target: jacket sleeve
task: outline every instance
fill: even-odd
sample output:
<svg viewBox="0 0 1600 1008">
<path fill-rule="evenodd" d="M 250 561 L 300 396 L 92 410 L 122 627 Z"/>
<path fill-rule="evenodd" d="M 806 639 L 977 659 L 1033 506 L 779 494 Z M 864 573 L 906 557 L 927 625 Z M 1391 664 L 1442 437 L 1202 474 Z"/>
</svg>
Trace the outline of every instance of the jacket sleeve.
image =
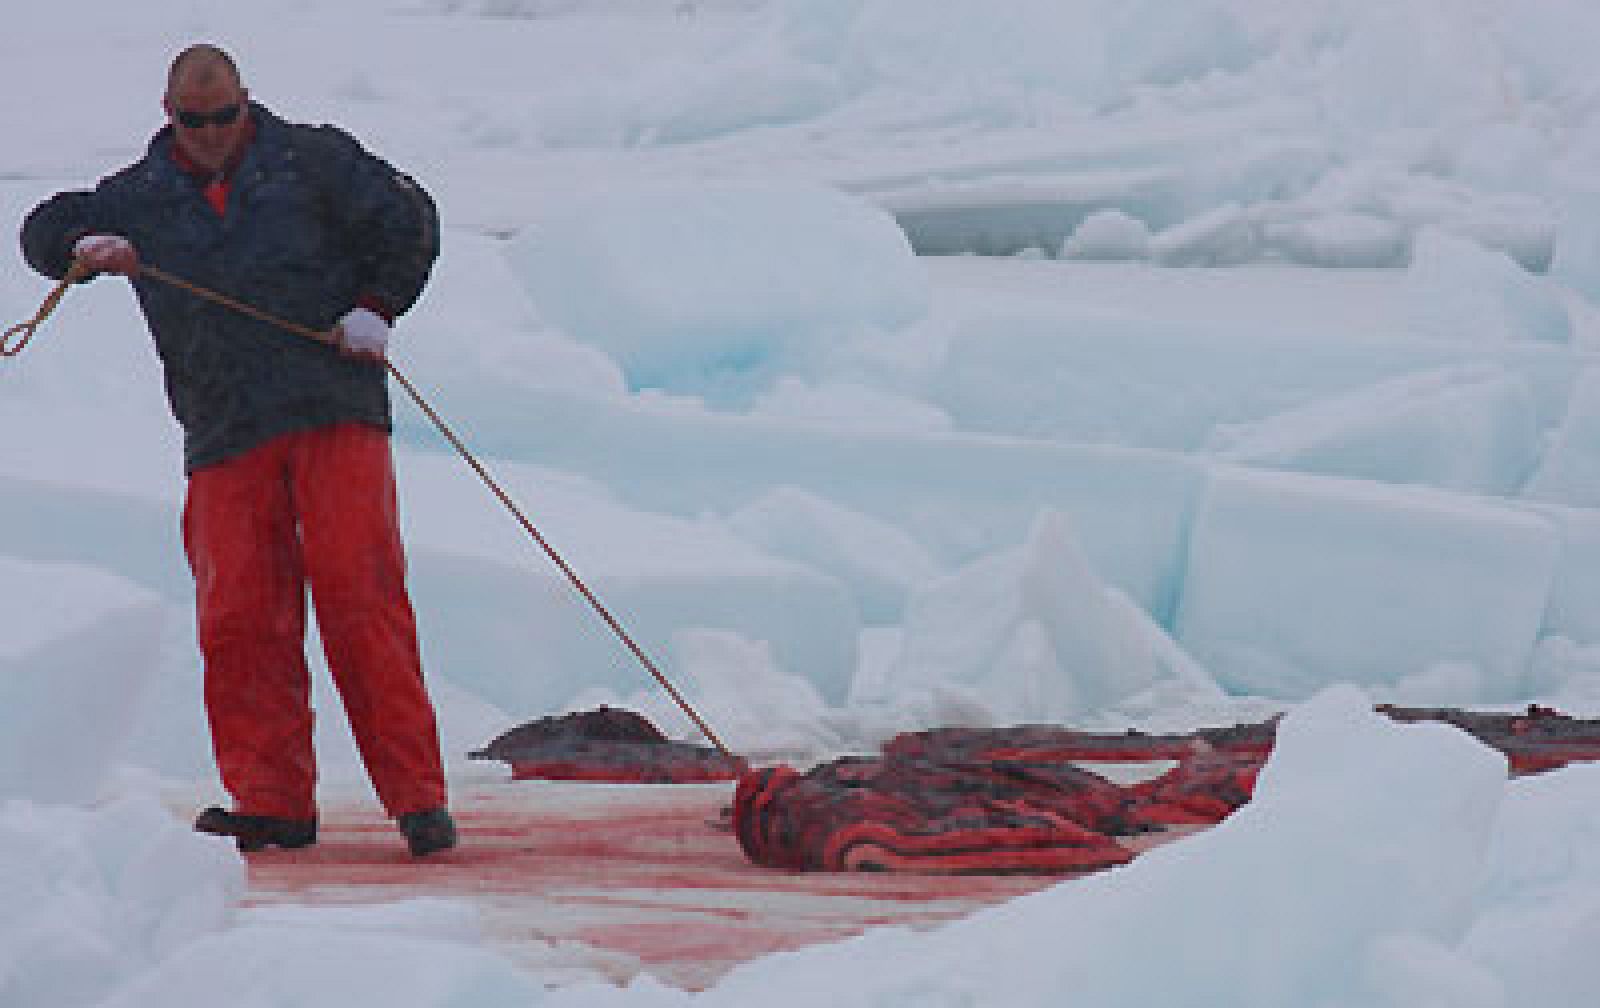
<svg viewBox="0 0 1600 1008">
<path fill-rule="evenodd" d="M 329 211 L 344 234 L 344 243 L 362 263 L 362 301 L 375 301 L 391 319 L 410 309 L 422 292 L 439 252 L 439 230 L 436 206 L 425 190 L 412 178 L 396 170 L 384 160 L 364 150 L 352 137 L 333 126 L 314 127 L 320 172 L 331 186 Z"/>
<path fill-rule="evenodd" d="M 101 196 L 95 191 L 66 191 L 49 198 L 33 209 L 25 220 L 21 232 L 22 251 L 30 266 L 46 276 L 59 281 L 66 273 L 72 261 L 72 246 L 79 238 L 91 233 L 118 233 L 105 210 Z"/>
</svg>

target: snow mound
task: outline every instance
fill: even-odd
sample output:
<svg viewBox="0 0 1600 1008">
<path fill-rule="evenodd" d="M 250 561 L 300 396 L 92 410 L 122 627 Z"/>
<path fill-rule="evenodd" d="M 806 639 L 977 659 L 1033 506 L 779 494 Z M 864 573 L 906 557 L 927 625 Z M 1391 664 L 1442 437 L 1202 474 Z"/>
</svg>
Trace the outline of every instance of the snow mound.
<svg viewBox="0 0 1600 1008">
<path fill-rule="evenodd" d="M 88 1008 L 150 966 L 225 926 L 246 887 L 244 864 L 228 842 L 196 834 L 149 796 L 130 796 L 91 811 L 17 801 L 0 802 L 0 891 L 5 892 L 9 910 L 0 921 L 0 1003 L 35 1008 Z"/>
</svg>

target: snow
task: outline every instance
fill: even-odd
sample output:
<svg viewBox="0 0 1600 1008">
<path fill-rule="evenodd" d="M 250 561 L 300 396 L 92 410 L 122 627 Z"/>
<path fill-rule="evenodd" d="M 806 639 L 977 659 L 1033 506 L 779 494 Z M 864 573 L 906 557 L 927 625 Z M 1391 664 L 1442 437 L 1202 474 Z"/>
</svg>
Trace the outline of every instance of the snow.
<svg viewBox="0 0 1600 1008">
<path fill-rule="evenodd" d="M 245 889 L 245 871 L 239 856 L 211 839 L 192 833 L 148 793 L 133 792 L 90 809 L 9 799 L 0 802 L 0 883 L 15 911 L 0 924 L 0 993 L 8 1005 L 94 1005 L 143 971 L 184 952 L 195 942 L 228 926 Z"/>
<path fill-rule="evenodd" d="M 1289 712 L 1257 799 L 1232 820 L 1101 876 L 1065 883 L 932 930 L 890 930 L 750 962 L 695 996 L 621 969 L 598 947 L 505 951 L 466 904 L 400 898 L 364 909 L 244 906 L 244 866 L 224 843 L 186 830 L 194 806 L 220 799 L 204 730 L 188 577 L 177 535 L 182 459 L 152 352 L 124 283 L 103 279 L 73 290 L 26 351 L 0 372 L 0 889 L 15 910 L 0 927 L 0 1002 L 10 1007 L 387 1004 L 988 1004 L 1418 1006 L 1588 1005 L 1600 910 L 1600 775 L 1587 766 L 1509 782 L 1495 756 L 1446 727 L 1391 725 L 1366 711 L 1372 701 L 1600 711 L 1600 238 L 1600 85 L 1590 52 L 1600 13 L 1581 0 L 1486 3 L 1234 0 L 947 0 L 270 0 L 242 7 L 208 0 L 95 1 L 16 12 L 0 44 L 1 214 L 16 223 L 45 194 L 85 184 L 133 159 L 160 120 L 159 89 L 169 55 L 198 38 L 230 47 L 256 96 L 290 118 L 341 123 L 428 186 L 443 212 L 443 256 L 427 294 L 395 331 L 395 359 L 646 650 L 740 751 L 800 761 L 867 749 L 897 729 L 1028 720 L 1174 731 Z M 602 702 L 629 704 L 685 739 L 693 729 L 417 410 L 398 399 L 396 448 L 412 586 L 453 783 L 486 773 L 462 757 L 510 724 Z M 317 658 L 318 746 L 325 794 L 366 795 L 358 762 Z M 0 266 L 6 322 L 27 318 L 49 287 L 14 256 Z"/>
<path fill-rule="evenodd" d="M 293 927 L 240 926 L 196 940 L 102 1002 L 105 1008 L 136 1008 L 164 1001 L 199 1004 L 216 998 L 232 1004 L 329 1004 L 368 1000 L 409 1008 L 487 1004 L 540 1004 L 541 987 L 502 957 L 473 944 L 348 928 L 337 918 L 322 924 L 307 920 Z"/>
</svg>

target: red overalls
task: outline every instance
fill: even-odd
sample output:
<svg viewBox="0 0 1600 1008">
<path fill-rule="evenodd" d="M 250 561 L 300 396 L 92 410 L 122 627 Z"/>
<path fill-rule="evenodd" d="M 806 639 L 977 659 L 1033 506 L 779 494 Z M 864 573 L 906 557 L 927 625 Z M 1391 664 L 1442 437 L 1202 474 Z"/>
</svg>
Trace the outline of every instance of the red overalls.
<svg viewBox="0 0 1600 1008">
<path fill-rule="evenodd" d="M 205 699 L 218 768 L 238 814 L 315 819 L 315 769 L 309 675 L 304 652 L 308 585 L 326 657 L 368 774 L 390 816 L 445 806 L 446 792 L 433 708 L 423 684 L 412 608 L 407 595 L 388 436 L 375 428 L 353 423 L 284 434 L 226 462 L 191 473 L 183 522 L 185 546 L 196 582 L 198 635 L 205 666 Z"/>
</svg>

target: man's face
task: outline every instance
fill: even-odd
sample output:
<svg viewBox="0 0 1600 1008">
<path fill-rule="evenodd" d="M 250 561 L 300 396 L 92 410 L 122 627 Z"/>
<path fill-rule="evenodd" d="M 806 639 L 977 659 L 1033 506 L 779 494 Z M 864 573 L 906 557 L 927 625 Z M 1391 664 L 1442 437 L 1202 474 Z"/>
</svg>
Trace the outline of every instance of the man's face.
<svg viewBox="0 0 1600 1008">
<path fill-rule="evenodd" d="M 182 80 L 164 99 L 164 108 L 173 127 L 176 141 L 187 155 L 201 166 L 215 172 L 220 170 L 243 141 L 248 117 L 247 92 L 234 80 L 223 74 L 214 74 L 197 79 Z"/>
</svg>

